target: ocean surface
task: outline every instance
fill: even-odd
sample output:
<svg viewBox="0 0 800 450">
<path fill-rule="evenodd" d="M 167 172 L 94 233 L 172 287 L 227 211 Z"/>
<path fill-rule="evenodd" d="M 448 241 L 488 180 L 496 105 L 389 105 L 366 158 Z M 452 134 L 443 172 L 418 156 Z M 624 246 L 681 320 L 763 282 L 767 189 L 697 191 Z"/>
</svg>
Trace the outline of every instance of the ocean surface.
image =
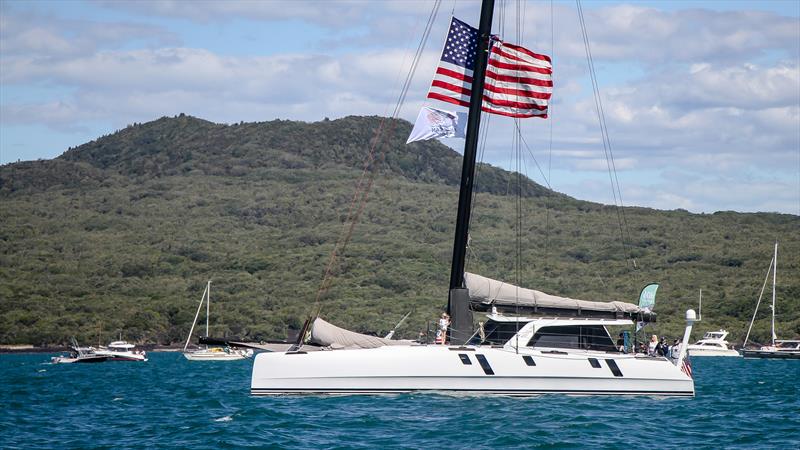
<svg viewBox="0 0 800 450">
<path fill-rule="evenodd" d="M 657 448 L 800 448 L 800 361 L 746 360 L 739 358 L 693 358 L 697 396 L 693 398 L 609 397 L 547 395 L 529 398 L 451 396 L 431 394 L 384 396 L 292 396 L 265 398 L 248 395 L 252 361 L 216 362 L 189 362 L 178 353 L 151 353 L 149 362 L 109 362 L 97 364 L 50 365 L 48 354 L 0 355 L 0 405 L 0 448 L 233 448 L 238 447 L 301 448 Z"/>
</svg>

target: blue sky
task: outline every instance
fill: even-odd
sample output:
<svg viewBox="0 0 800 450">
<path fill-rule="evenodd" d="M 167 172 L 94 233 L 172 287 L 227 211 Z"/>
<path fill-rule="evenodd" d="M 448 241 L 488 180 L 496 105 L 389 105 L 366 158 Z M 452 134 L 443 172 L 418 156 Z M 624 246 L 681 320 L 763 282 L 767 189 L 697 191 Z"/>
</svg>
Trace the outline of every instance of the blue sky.
<svg viewBox="0 0 800 450">
<path fill-rule="evenodd" d="M 258 2 L 254 1 L 1 1 L 0 6 L 0 163 L 58 157 L 65 150 L 134 123 L 182 113 L 224 123 L 286 119 L 313 121 L 350 115 L 387 114 L 394 106 L 399 73 L 404 75 L 433 2 L 425 0 L 389 2 L 343 1 Z M 691 1 L 587 1 L 583 4 L 624 204 L 702 212 L 722 210 L 800 212 L 800 1 Z M 496 12 L 495 30 L 503 30 L 505 39 L 554 56 L 555 87 L 551 120 L 528 119 L 522 123 L 523 133 L 539 163 L 547 163 L 552 146 L 551 187 L 581 199 L 613 203 L 574 2 L 553 2 L 543 1 L 521 3 L 523 34 L 515 31 L 516 2 L 505 2 L 507 22 Z M 424 100 L 451 10 L 461 19 L 476 25 L 479 13 L 476 1 L 444 1 L 400 116 L 412 121 L 421 105 L 455 108 Z M 509 168 L 512 121 L 493 117 L 484 160 Z M 532 163 L 525 171 L 538 182 L 544 183 Z M 444 142 L 459 150 L 463 140 Z"/>
</svg>

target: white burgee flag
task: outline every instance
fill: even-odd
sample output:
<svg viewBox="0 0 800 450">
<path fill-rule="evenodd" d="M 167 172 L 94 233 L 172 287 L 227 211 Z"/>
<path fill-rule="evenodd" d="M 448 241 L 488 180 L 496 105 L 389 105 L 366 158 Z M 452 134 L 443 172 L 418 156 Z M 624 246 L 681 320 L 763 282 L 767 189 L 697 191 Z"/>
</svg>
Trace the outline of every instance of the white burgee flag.
<svg viewBox="0 0 800 450">
<path fill-rule="evenodd" d="M 465 137 L 468 114 L 463 112 L 453 112 L 430 107 L 423 107 L 420 111 L 412 131 L 406 143 L 442 137 Z"/>
</svg>

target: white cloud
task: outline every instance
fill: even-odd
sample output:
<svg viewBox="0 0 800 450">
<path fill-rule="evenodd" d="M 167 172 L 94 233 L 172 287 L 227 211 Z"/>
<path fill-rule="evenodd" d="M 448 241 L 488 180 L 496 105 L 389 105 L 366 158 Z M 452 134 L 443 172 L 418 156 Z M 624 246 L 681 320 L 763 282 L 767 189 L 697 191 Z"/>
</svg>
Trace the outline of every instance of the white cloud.
<svg viewBox="0 0 800 450">
<path fill-rule="evenodd" d="M 355 114 L 390 114 L 418 38 L 408 24 L 425 19 L 431 3 L 315 3 L 153 1 L 105 3 L 116 15 L 135 10 L 131 22 L 79 21 L 15 10 L 0 17 L 0 81 L 3 91 L 0 109 L 3 125 L 45 124 L 57 130 L 80 130 L 89 122 L 107 122 L 110 129 L 182 112 L 219 122 L 259 121 L 277 118 L 311 120 Z M 756 210 L 761 207 L 797 213 L 798 190 L 791 187 L 800 163 L 800 30 L 795 19 L 767 13 L 684 10 L 670 12 L 622 4 L 618 7 L 585 9 L 595 62 L 601 74 L 601 89 L 612 146 L 626 204 L 705 211 L 720 209 Z M 574 9 L 556 4 L 556 88 L 553 106 L 553 168 L 574 173 L 568 180 L 554 180 L 554 187 L 582 199 L 612 202 L 608 181 L 593 181 L 608 170 L 582 54 L 584 50 Z M 187 35 L 175 32 L 194 20 L 196 31 L 233 25 L 240 21 L 295 21 L 315 24 L 316 51 L 274 53 L 274 49 L 226 53 L 194 44 Z M 403 110 L 404 118 L 412 120 L 422 103 L 439 54 L 444 25 L 436 25 Z M 511 149 L 512 121 L 494 116 L 485 160 L 507 166 Z M 545 53 L 550 47 L 549 14 L 527 14 L 525 45 Z M 550 121 L 523 121 L 524 136 L 540 164 L 546 162 Z M 7 95 L 41 86 L 60 91 L 59 95 Z M 635 174 L 658 168 L 648 185 Z M 180 27 L 169 28 L 171 16 L 182 21 Z M 505 35 L 512 38 L 516 33 L 510 25 Z M 473 3 L 459 4 L 459 8 L 475 8 Z M 745 177 L 755 167 L 759 174 Z M 369 45 L 381 41 L 381 50 Z"/>
</svg>

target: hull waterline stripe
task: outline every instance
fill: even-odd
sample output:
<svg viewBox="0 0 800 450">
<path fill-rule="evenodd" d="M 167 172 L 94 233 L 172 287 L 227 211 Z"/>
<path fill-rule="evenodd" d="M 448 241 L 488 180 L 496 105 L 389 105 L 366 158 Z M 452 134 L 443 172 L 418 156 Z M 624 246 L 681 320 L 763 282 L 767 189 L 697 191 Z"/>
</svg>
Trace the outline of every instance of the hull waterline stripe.
<svg viewBox="0 0 800 450">
<path fill-rule="evenodd" d="M 319 389 L 293 388 L 251 388 L 251 395 L 307 394 L 390 394 L 419 392 L 444 393 L 451 392 L 497 394 L 502 395 L 521 395 L 562 394 L 591 395 L 645 395 L 694 397 L 694 391 L 660 391 L 594 390 L 548 389 L 514 390 L 472 389 L 402 389 L 398 388 L 376 389 L 333 388 Z"/>
</svg>

